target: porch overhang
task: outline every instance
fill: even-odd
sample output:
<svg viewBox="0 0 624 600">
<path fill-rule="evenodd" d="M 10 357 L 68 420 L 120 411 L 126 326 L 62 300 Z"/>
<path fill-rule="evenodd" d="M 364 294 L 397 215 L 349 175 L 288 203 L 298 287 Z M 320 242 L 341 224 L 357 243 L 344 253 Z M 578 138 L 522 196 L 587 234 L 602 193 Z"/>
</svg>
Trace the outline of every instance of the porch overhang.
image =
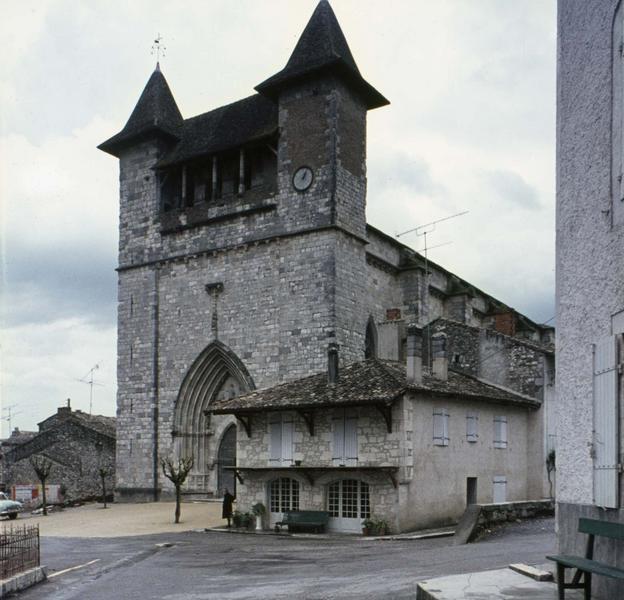
<svg viewBox="0 0 624 600">
<path fill-rule="evenodd" d="M 244 474 L 255 473 L 273 473 L 281 475 L 297 473 L 303 475 L 312 486 L 321 475 L 329 473 L 338 475 L 359 473 L 377 473 L 386 474 L 396 490 L 398 486 L 397 474 L 399 470 L 399 466 L 304 466 L 292 465 L 294 466 L 277 467 L 273 466 L 265 467 L 225 467 L 226 470 L 233 471 L 239 483 L 244 484 Z"/>
</svg>

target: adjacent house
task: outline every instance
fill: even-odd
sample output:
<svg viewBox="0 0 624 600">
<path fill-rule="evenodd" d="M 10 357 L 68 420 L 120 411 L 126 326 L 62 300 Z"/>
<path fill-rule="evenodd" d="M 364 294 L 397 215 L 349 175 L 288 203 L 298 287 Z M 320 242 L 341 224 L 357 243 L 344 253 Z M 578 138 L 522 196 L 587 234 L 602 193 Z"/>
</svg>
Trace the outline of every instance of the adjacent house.
<svg viewBox="0 0 624 600">
<path fill-rule="evenodd" d="M 39 430 L 23 443 L 7 448 L 3 445 L 3 462 L 5 470 L 5 486 L 9 489 L 11 485 L 40 484 L 30 464 L 29 458 L 34 455 L 44 456 L 52 462 L 52 468 L 48 483 L 59 485 L 63 491 L 63 498 L 69 501 L 86 499 L 101 495 L 100 467 L 108 469 L 107 484 L 109 489 L 113 490 L 114 480 L 115 452 L 115 418 L 96 415 L 90 415 L 78 410 L 73 411 L 68 402 L 67 406 L 59 407 L 57 413 L 38 424 Z"/>
<path fill-rule="evenodd" d="M 586 535 L 578 533 L 578 519 L 583 516 L 624 524 L 624 479 L 622 473 L 624 442 L 624 234 L 624 7 L 619 0 L 566 0 L 559 2 L 558 28 L 557 227 L 557 382 L 559 407 L 557 417 L 557 518 L 559 547 L 562 554 L 583 554 Z M 593 556 L 610 564 L 624 567 L 624 552 L 619 541 L 599 539 Z M 594 588 L 597 598 L 624 598 L 624 586 L 596 575 Z"/>
<path fill-rule="evenodd" d="M 407 355 L 405 363 L 374 358 L 339 367 L 337 347 L 329 347 L 327 372 L 240 396 L 214 402 L 209 412 L 218 415 L 232 414 L 238 423 L 236 476 L 238 504 L 243 509 L 261 501 L 268 507 L 271 526 L 288 510 L 327 510 L 330 515 L 330 531 L 360 532 L 363 519 L 373 516 L 384 519 L 395 532 L 456 522 L 468 504 L 542 498 L 543 475 L 541 429 L 538 425 L 542 404 L 539 400 L 449 368 L 445 334 L 434 334 L 432 341 L 432 368 L 423 374 L 423 331 L 411 325 L 407 331 Z"/>
</svg>

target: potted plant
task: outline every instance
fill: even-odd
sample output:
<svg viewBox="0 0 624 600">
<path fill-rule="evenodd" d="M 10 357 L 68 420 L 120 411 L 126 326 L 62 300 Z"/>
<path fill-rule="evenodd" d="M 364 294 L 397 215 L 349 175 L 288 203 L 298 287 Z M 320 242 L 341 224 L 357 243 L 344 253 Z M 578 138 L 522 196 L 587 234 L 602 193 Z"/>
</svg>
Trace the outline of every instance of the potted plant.
<svg viewBox="0 0 624 600">
<path fill-rule="evenodd" d="M 386 521 L 382 519 L 378 519 L 376 522 L 376 535 L 383 536 L 387 535 L 388 529 L 388 525 Z"/>
<path fill-rule="evenodd" d="M 255 527 L 256 531 L 259 531 L 263 529 L 262 522 L 262 517 L 266 512 L 266 508 L 263 503 L 259 502 L 252 506 L 252 512 L 255 517 L 256 524 Z"/>
<path fill-rule="evenodd" d="M 242 526 L 243 517 L 243 513 L 241 513 L 241 512 L 237 510 L 233 512 L 232 516 L 233 524 L 235 528 L 238 528 Z"/>
<path fill-rule="evenodd" d="M 242 516 L 242 524 L 241 522 L 242 527 L 249 529 L 251 529 L 253 525 L 254 521 L 254 518 L 251 512 L 245 512 Z"/>
<path fill-rule="evenodd" d="M 364 536 L 369 536 L 373 534 L 375 523 L 371 518 L 367 518 L 362 521 L 362 532 Z"/>
</svg>

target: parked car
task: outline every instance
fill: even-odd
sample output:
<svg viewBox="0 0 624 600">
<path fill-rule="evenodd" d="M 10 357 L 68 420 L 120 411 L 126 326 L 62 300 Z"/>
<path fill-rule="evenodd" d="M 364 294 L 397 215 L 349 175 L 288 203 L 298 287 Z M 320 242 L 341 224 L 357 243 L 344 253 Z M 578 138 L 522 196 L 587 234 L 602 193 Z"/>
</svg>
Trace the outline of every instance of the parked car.
<svg viewBox="0 0 624 600">
<path fill-rule="evenodd" d="M 18 513 L 22 511 L 23 507 L 21 502 L 10 500 L 4 492 L 0 492 L 0 516 L 7 516 L 11 519 L 15 519 L 18 517 Z"/>
</svg>

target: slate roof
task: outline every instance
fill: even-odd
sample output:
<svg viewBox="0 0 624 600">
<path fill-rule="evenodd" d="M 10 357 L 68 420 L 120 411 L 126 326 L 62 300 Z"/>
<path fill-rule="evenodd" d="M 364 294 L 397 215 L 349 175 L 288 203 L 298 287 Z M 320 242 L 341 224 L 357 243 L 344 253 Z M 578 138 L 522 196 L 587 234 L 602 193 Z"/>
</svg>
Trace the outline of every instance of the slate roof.
<svg viewBox="0 0 624 600">
<path fill-rule="evenodd" d="M 272 98 L 276 98 L 280 90 L 287 84 L 320 72 L 331 72 L 338 73 L 360 93 L 367 104 L 368 108 L 375 108 L 389 104 L 387 99 L 362 78 L 344 35 L 328 0 L 321 0 L 301 36 L 288 62 L 283 70 L 256 86 L 257 91 Z"/>
<path fill-rule="evenodd" d="M 172 93 L 158 65 L 146 85 L 128 121 L 121 132 L 99 145 L 98 148 L 115 156 L 119 156 L 119 150 L 129 143 L 148 134 L 156 132 L 176 139 L 180 136 L 183 120 Z"/>
<path fill-rule="evenodd" d="M 276 133 L 278 126 L 278 116 L 277 105 L 271 100 L 258 94 L 254 95 L 184 121 L 181 132 L 181 141 L 157 165 L 157 167 L 169 166 L 196 157 L 234 148 Z"/>
<path fill-rule="evenodd" d="M 448 381 L 443 381 L 425 374 L 421 384 L 408 384 L 406 380 L 405 365 L 397 362 L 369 359 L 340 368 L 338 384 L 329 384 L 325 372 L 262 390 L 257 390 L 239 397 L 214 402 L 210 411 L 215 414 L 248 413 L 266 410 L 309 409 L 316 407 L 379 404 L 389 404 L 408 391 L 419 392 L 468 400 L 478 400 L 536 408 L 541 404 L 538 400 L 485 382 L 476 378 L 449 370 Z"/>
<path fill-rule="evenodd" d="M 79 410 L 77 410 L 72 412 L 71 417 L 84 426 L 107 436 L 115 438 L 116 436 L 116 418 L 99 415 L 90 415 Z"/>
</svg>

